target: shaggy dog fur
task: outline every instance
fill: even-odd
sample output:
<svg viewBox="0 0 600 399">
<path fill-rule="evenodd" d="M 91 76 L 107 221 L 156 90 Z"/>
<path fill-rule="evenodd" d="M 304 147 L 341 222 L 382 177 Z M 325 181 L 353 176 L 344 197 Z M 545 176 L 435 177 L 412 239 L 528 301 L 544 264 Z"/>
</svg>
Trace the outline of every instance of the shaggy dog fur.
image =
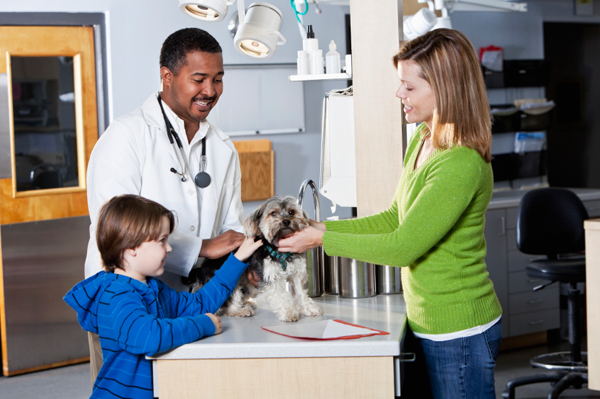
<svg viewBox="0 0 600 399">
<path fill-rule="evenodd" d="M 264 244 L 249 259 L 249 268 L 260 280 L 258 288 L 249 283 L 246 272 L 242 275 L 235 290 L 217 314 L 222 315 L 244 317 L 253 316 L 256 312 L 256 305 L 253 298 L 260 293 L 264 293 L 270 307 L 281 321 L 294 322 L 298 320 L 300 312 L 307 316 L 317 316 L 322 314 L 322 310 L 316 305 L 308 295 L 304 285 L 307 280 L 306 254 L 282 254 L 277 251 L 277 245 L 279 240 L 308 227 L 309 216 L 297 204 L 296 199 L 290 196 L 286 197 L 274 196 L 259 207 L 246 219 L 244 226 L 246 236 L 262 239 Z M 223 263 L 227 257 L 215 260 L 206 259 L 200 268 L 193 269 L 188 278 L 183 278 L 183 282 L 194 290 L 200 287 L 213 277 L 215 272 Z M 292 287 L 291 293 L 285 289 L 288 282 Z"/>
</svg>

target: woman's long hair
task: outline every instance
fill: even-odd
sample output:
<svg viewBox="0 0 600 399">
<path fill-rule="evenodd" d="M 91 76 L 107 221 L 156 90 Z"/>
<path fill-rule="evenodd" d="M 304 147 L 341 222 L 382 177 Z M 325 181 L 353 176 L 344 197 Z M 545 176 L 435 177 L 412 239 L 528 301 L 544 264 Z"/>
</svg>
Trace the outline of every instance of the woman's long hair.
<svg viewBox="0 0 600 399">
<path fill-rule="evenodd" d="M 433 118 L 432 135 L 432 143 L 435 148 L 448 148 L 454 145 L 460 145 L 475 149 L 487 163 L 491 161 L 491 115 L 481 68 L 475 51 L 469 40 L 460 32 L 449 29 L 436 29 L 401 45 L 400 51 L 392 58 L 396 69 L 400 61 L 412 60 L 419 66 L 422 77 L 431 85 L 436 101 L 436 107 Z"/>
</svg>

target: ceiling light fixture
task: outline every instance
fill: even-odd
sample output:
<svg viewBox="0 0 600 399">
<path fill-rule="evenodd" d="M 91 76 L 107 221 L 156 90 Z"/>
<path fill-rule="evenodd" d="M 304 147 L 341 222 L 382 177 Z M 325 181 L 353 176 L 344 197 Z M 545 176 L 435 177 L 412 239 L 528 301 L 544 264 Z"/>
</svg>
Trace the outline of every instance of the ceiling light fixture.
<svg viewBox="0 0 600 399">
<path fill-rule="evenodd" d="M 276 50 L 278 45 L 283 45 L 287 41 L 279 31 L 282 20 L 282 13 L 278 8 L 268 3 L 258 2 L 252 3 L 246 12 L 244 8 L 244 0 L 239 0 L 238 5 L 239 25 L 234 38 L 234 45 L 237 50 L 243 54 L 254 58 L 265 59 L 272 57 Z"/>
<path fill-rule="evenodd" d="M 213 22 L 219 22 L 224 19 L 227 13 L 228 7 L 229 6 L 234 4 L 235 0 L 198 0 L 194 1 L 188 0 L 179 0 L 179 7 L 182 12 L 189 16 L 202 21 Z"/>
</svg>

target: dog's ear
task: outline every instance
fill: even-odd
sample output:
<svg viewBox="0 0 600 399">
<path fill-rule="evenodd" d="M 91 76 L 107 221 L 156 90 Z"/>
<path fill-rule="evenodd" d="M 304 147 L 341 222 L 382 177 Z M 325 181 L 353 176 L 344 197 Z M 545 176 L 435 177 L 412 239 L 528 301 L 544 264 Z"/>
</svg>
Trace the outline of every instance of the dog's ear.
<svg viewBox="0 0 600 399">
<path fill-rule="evenodd" d="M 245 236 L 248 237 L 256 236 L 260 235 L 259 224 L 262 218 L 266 204 L 266 202 L 252 212 L 247 218 L 244 224 Z"/>
<path fill-rule="evenodd" d="M 310 218 L 307 212 L 303 209 L 302 208 L 302 212 L 305 219 L 308 224 L 310 219 Z"/>
</svg>

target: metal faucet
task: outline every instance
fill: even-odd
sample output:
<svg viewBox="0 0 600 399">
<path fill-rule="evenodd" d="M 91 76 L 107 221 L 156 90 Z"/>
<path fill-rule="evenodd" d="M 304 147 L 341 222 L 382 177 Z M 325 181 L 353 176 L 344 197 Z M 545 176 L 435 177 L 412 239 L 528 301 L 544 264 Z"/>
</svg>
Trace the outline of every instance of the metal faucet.
<svg viewBox="0 0 600 399">
<path fill-rule="evenodd" d="M 314 202 L 315 220 L 316 222 L 320 222 L 320 212 L 318 192 L 316 185 L 312 180 L 308 179 L 302 183 L 299 193 L 297 201 L 298 205 L 302 208 L 304 193 L 307 186 L 311 186 L 313 197 Z"/>
</svg>

